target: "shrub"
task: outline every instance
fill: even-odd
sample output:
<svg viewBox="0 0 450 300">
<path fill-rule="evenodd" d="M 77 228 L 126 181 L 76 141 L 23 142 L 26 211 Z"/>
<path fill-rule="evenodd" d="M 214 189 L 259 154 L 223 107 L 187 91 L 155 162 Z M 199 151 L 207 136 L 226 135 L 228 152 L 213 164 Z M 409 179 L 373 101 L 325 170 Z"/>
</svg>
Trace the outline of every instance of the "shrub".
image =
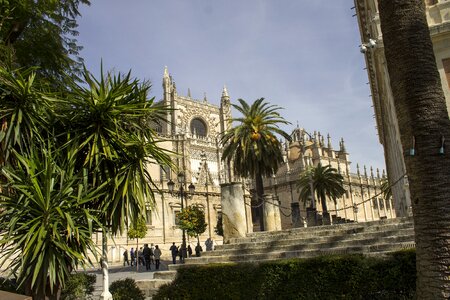
<svg viewBox="0 0 450 300">
<path fill-rule="evenodd" d="M 61 293 L 61 300 L 77 300 L 92 299 L 92 295 L 94 291 L 94 287 L 96 280 L 96 275 L 92 274 L 82 273 L 72 273 L 66 282 L 64 287 Z"/>
<path fill-rule="evenodd" d="M 110 285 L 110 291 L 112 295 L 114 300 L 145 300 L 145 294 L 138 287 L 134 279 L 126 278 L 121 280 L 115 281 Z"/>
<path fill-rule="evenodd" d="M 255 264 L 242 263 L 238 264 L 214 265 L 185 267 L 178 270 L 177 277 L 171 284 L 161 287 L 153 299 L 204 299 L 211 295 L 218 299 L 355 299 L 412 299 L 415 291 L 415 251 L 401 251 L 385 257 L 366 257 L 362 255 L 325 256 L 308 259 L 295 259 Z"/>
</svg>

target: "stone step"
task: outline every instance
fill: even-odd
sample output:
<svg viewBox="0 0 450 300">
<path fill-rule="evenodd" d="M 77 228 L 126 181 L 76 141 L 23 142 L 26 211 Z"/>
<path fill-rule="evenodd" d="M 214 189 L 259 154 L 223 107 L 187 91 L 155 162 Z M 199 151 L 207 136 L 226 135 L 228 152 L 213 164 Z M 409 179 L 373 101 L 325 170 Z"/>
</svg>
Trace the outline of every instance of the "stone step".
<svg viewBox="0 0 450 300">
<path fill-rule="evenodd" d="M 166 284 L 169 284 L 174 280 L 170 279 L 148 279 L 146 280 L 136 280 L 136 283 L 139 289 L 140 289 L 144 292 L 146 297 L 151 297 L 157 293 L 158 289 L 162 286 Z"/>
<path fill-rule="evenodd" d="M 251 254 L 278 251 L 306 250 L 310 250 L 328 248 L 345 247 L 373 245 L 389 243 L 393 244 L 397 243 L 414 242 L 414 236 L 402 235 L 397 236 L 377 237 L 361 237 L 350 239 L 327 241 L 312 241 L 308 243 L 296 243 L 292 242 L 290 243 L 274 244 L 265 247 L 260 245 L 258 246 L 250 247 L 250 245 L 245 245 L 249 247 L 245 247 L 239 248 L 238 246 L 235 248 L 226 249 L 218 251 L 207 252 L 201 257 L 206 257 L 228 255 L 237 255 L 245 253 Z"/>
<path fill-rule="evenodd" d="M 256 232 L 248 234 L 246 237 L 231 239 L 229 244 L 233 244 L 245 242 L 249 240 L 253 241 L 267 239 L 271 239 L 274 237 L 283 237 L 300 235 L 305 236 L 309 234 L 313 236 L 335 235 L 340 233 L 354 231 L 367 231 L 365 232 L 379 231 L 391 229 L 412 228 L 412 222 L 410 218 L 403 218 L 397 221 L 386 220 L 363 223 L 342 224 L 323 226 L 319 226 L 303 228 L 296 228 L 282 231 L 262 232 Z"/>
<path fill-rule="evenodd" d="M 373 245 L 357 246 L 345 247 L 325 248 L 310 250 L 279 251 L 273 251 L 264 253 L 252 254 L 228 255 L 193 258 L 185 263 L 185 265 L 200 265 L 213 263 L 248 262 L 252 262 L 276 260 L 294 258 L 308 258 L 323 255 L 345 254 L 352 253 L 371 254 L 376 253 L 378 254 L 391 252 L 406 249 L 410 249 L 416 247 L 412 241 L 403 243 L 389 244 L 391 243 Z M 183 266 L 181 264 L 178 268 Z"/>
<path fill-rule="evenodd" d="M 169 270 L 167 271 L 157 271 L 153 273 L 153 278 L 156 279 L 172 280 L 175 279 L 177 273 L 174 271 Z"/>
<path fill-rule="evenodd" d="M 320 236 L 316 236 L 308 235 L 304 236 L 300 235 L 284 237 L 265 239 L 255 241 L 251 240 L 237 244 L 226 244 L 216 247 L 215 251 L 204 252 L 204 255 L 217 255 L 218 252 L 228 250 L 254 248 L 267 248 L 272 247 L 275 245 L 286 245 L 302 243 L 306 244 L 313 243 L 327 243 L 335 241 L 357 240 L 361 239 L 380 238 L 394 236 L 407 236 L 414 239 L 414 232 L 413 228 L 403 228 L 401 229 L 377 232 L 373 231 L 369 232 L 365 231 L 350 231 L 334 235 Z"/>
</svg>

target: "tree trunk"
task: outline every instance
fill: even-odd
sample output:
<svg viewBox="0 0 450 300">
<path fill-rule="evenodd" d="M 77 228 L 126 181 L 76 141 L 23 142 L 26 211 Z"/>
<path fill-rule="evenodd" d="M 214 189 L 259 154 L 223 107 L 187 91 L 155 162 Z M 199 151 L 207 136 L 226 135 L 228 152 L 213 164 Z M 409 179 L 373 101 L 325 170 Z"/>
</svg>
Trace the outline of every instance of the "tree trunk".
<svg viewBox="0 0 450 300">
<path fill-rule="evenodd" d="M 137 240 L 135 255 L 136 261 L 136 272 L 140 271 L 139 270 L 139 249 L 138 251 L 139 247 L 138 249 L 139 245 L 139 238 L 136 238 Z"/>
<path fill-rule="evenodd" d="M 263 203 L 264 201 L 263 197 L 264 193 L 263 180 L 262 176 L 260 172 L 258 172 L 255 176 L 256 193 L 258 206 L 260 230 L 263 231 L 265 230 L 264 225 L 264 207 Z"/>
<path fill-rule="evenodd" d="M 449 234 L 450 230 L 450 148 L 445 149 L 445 154 L 439 155 L 443 136 L 448 144 L 450 140 L 450 122 L 440 81 L 425 13 L 424 0 L 379 0 L 379 10 L 386 58 L 395 105 L 411 195 L 414 219 L 417 261 L 417 299 L 447 299 L 450 295 L 450 260 L 449 256 L 450 242 Z M 409 149 L 415 147 L 415 155 L 409 156 Z"/>
</svg>

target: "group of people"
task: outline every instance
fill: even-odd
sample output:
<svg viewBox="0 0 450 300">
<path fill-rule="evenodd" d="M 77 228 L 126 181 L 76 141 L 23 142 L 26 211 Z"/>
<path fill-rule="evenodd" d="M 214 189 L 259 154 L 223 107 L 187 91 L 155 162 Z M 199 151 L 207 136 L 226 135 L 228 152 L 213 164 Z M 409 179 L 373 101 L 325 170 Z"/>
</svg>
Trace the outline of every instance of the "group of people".
<svg viewBox="0 0 450 300">
<path fill-rule="evenodd" d="M 160 264 L 160 260 L 162 253 L 158 245 L 154 246 L 153 242 L 150 247 L 146 244 L 138 250 L 133 248 L 130 249 L 130 261 L 128 257 L 128 252 L 126 249 L 123 254 L 123 265 L 141 265 L 146 267 L 146 270 L 151 270 L 151 265 L 154 264 L 156 270 L 159 270 Z"/>
<path fill-rule="evenodd" d="M 172 263 L 176 265 L 177 257 L 179 257 L 180 262 L 183 262 L 184 257 L 187 257 L 186 253 L 183 256 L 183 250 L 181 246 L 176 246 L 175 242 L 173 242 L 173 243 L 169 250 L 171 251 L 172 259 Z M 212 251 L 214 248 L 214 244 L 213 239 L 209 238 L 205 241 L 206 251 Z M 203 248 L 201 246 L 198 242 L 195 248 L 195 254 L 196 258 L 201 256 L 201 252 L 203 252 Z M 185 251 L 187 251 L 188 257 L 192 258 L 193 252 L 191 245 L 188 245 Z"/>
<path fill-rule="evenodd" d="M 151 265 L 154 264 L 156 270 L 159 270 L 160 264 L 160 259 L 162 253 L 158 245 L 154 246 L 152 242 L 150 247 L 146 244 L 138 250 L 131 247 L 129 254 L 126 248 L 123 254 L 123 265 L 133 266 L 140 265 L 145 266 L 147 270 L 151 270 Z M 184 250 L 188 253 L 183 254 L 181 247 L 176 246 L 174 241 L 169 250 L 171 251 L 172 259 L 172 263 L 176 265 L 177 257 L 179 257 L 180 262 L 183 262 L 184 258 L 188 256 L 192 258 L 193 252 L 191 245 L 190 245 Z M 206 251 L 210 251 L 214 249 L 214 244 L 213 239 L 209 238 L 205 241 Z M 195 256 L 200 258 L 203 249 L 198 242 L 194 250 L 195 250 Z"/>
</svg>

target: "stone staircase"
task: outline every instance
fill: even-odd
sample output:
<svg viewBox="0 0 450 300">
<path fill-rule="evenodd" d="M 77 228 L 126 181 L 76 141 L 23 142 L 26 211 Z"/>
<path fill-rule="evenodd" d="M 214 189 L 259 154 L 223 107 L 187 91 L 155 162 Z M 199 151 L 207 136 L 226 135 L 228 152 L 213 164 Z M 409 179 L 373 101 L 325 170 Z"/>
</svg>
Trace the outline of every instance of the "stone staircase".
<svg viewBox="0 0 450 300">
<path fill-rule="evenodd" d="M 411 217 L 384 220 L 362 223 L 341 224 L 303 228 L 299 228 L 275 232 L 257 232 L 249 234 L 243 238 L 232 239 L 230 243 L 215 247 L 215 251 L 202 252 L 202 257 L 194 257 L 186 260 L 186 265 L 199 264 L 236 262 L 250 262 L 294 258 L 305 258 L 328 254 L 362 253 L 369 255 L 376 255 L 414 247 L 414 231 Z M 169 269 L 174 269 L 180 266 L 170 266 Z"/>
<path fill-rule="evenodd" d="M 151 298 L 158 290 L 162 285 L 171 283 L 175 278 L 177 273 L 176 270 L 169 270 L 165 271 L 157 271 L 153 273 L 153 279 L 145 280 L 136 280 L 136 283 L 139 288 L 144 292 L 147 299 L 151 299 Z"/>
<path fill-rule="evenodd" d="M 382 255 L 386 253 L 415 247 L 412 218 L 398 218 L 362 223 L 352 223 L 300 228 L 274 232 L 257 232 L 249 234 L 245 237 L 232 239 L 229 244 L 218 245 L 215 251 L 204 251 L 201 257 L 188 258 L 184 265 L 169 265 L 169 271 L 155 272 L 154 279 L 137 283 L 150 296 L 163 284 L 168 283 L 175 278 L 177 269 L 187 265 L 200 265 L 214 263 L 255 262 L 295 258 L 306 258 L 331 254 L 361 253 L 367 255 Z"/>
</svg>

